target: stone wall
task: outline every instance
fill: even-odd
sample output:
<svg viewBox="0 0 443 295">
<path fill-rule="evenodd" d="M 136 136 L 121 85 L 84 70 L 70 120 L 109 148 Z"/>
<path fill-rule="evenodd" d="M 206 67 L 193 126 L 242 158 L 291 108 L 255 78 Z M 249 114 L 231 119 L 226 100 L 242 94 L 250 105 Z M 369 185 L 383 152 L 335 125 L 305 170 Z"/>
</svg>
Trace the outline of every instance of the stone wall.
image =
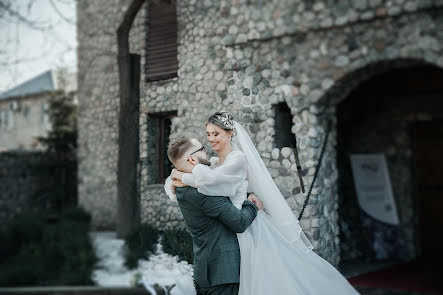
<svg viewBox="0 0 443 295">
<path fill-rule="evenodd" d="M 143 191 L 143 197 L 141 200 L 141 206 L 142 210 L 141 215 L 142 221 L 147 222 L 162 230 L 171 227 L 176 228 L 178 227 L 185 228 L 185 224 L 183 220 L 183 217 L 177 204 L 172 202 L 165 194 L 163 184 L 158 184 L 156 185 L 149 185 L 146 191 Z"/>
<path fill-rule="evenodd" d="M 329 118 L 335 123 L 333 104 L 341 100 L 362 81 L 391 67 L 409 66 L 408 62 L 399 60 L 412 59 L 442 66 L 440 55 L 442 48 L 437 32 L 434 28 L 441 26 L 442 18 L 437 18 L 426 12 L 383 18 L 373 22 L 355 22 L 345 26 L 335 26 L 327 30 L 314 30 L 301 34 L 287 35 L 280 38 L 271 38 L 265 41 L 253 41 L 227 47 L 227 62 L 229 73 L 227 101 L 233 106 L 242 121 L 248 124 L 259 150 L 272 168 L 285 167 L 282 158 L 272 159 L 273 125 L 271 105 L 285 101 L 291 109 L 294 125 L 292 130 L 297 136 L 302 168 L 308 170 L 303 182 L 311 185 L 322 141 L 325 136 L 326 123 Z M 336 158 L 336 132 L 333 126 L 317 184 L 314 188 L 307 212 L 301 224 L 319 254 L 335 264 L 339 261 L 339 245 L 337 177 Z M 305 197 L 296 190 L 296 195 L 290 194 L 299 184 L 295 181 L 290 181 L 275 173 L 277 183 L 287 199 L 297 213 Z M 286 163 L 286 167 L 292 167 L 294 162 Z M 259 119 L 267 116 L 267 120 Z"/>
<path fill-rule="evenodd" d="M 167 112 L 177 111 L 178 117 L 172 120 L 170 141 L 181 135 L 191 135 L 206 144 L 204 122 L 211 113 L 222 109 L 231 111 L 249 132 L 283 194 L 294 212 L 298 213 L 306 196 L 298 190 L 294 161 L 288 149 L 276 149 L 273 143 L 275 128 L 273 105 L 283 101 L 290 107 L 293 118 L 293 129 L 279 131 L 296 133 L 305 183 L 311 185 L 328 119 L 333 119 L 333 124 L 319 176 L 301 224 L 318 253 L 336 266 L 340 259 L 336 154 L 335 104 L 343 99 L 364 80 L 389 68 L 419 63 L 429 63 L 443 67 L 441 26 L 443 21 L 441 1 L 383 1 L 375 0 L 343 1 L 258 1 L 207 1 L 177 1 L 179 30 L 178 41 L 178 78 L 146 83 L 142 72 L 140 90 L 140 185 L 143 220 L 155 223 L 162 217 L 167 225 L 169 217 L 173 222 L 180 222 L 179 214 L 161 213 L 157 208 L 162 207 L 163 212 L 174 212 L 177 208 L 169 203 L 163 203 L 161 186 L 152 182 L 149 178 L 155 173 L 149 163 L 155 157 L 149 149 L 150 135 L 147 116 Z M 115 31 L 130 0 L 109 2 L 78 1 L 79 85 L 80 117 L 79 122 L 80 200 L 92 213 L 96 226 L 112 226 L 115 221 L 116 207 L 116 176 L 118 96 Z M 131 31 L 131 51 L 142 54 L 142 69 L 144 64 L 144 25 L 146 12 L 141 10 Z"/>
<path fill-rule="evenodd" d="M 112 0 L 114 1 L 77 1 L 78 70 L 77 74 L 78 84 L 79 117 L 78 119 L 79 203 L 89 210 L 92 215 L 94 225 L 98 228 L 114 228 L 116 218 L 117 190 L 118 121 L 119 99 L 116 34 L 116 30 L 130 1 Z"/>
<path fill-rule="evenodd" d="M 9 152 L 0 152 L 0 224 L 5 224 L 12 217 L 19 212 L 31 206 L 39 206 L 39 197 L 43 196 L 42 192 L 51 184 L 50 179 L 42 171 L 41 167 L 48 164 L 49 159 L 41 152 L 7 151 Z"/>
<path fill-rule="evenodd" d="M 49 106 L 50 93 L 41 93 L 22 97 L 16 97 L 0 100 L 0 150 L 20 149 L 29 150 L 42 149 L 42 146 L 38 143 L 37 138 L 46 136 L 51 127 L 48 114 Z"/>
</svg>

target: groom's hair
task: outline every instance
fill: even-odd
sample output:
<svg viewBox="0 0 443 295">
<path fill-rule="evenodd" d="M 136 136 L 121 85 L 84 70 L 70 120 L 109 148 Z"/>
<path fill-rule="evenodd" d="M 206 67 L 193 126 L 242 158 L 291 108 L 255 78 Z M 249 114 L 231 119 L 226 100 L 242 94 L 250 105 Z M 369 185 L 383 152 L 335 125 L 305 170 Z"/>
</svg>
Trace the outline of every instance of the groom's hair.
<svg viewBox="0 0 443 295">
<path fill-rule="evenodd" d="M 185 152 L 186 152 L 194 146 L 193 142 L 192 142 L 191 138 L 187 137 L 182 137 L 169 144 L 167 153 L 168 155 L 169 160 L 174 163 L 175 162 L 183 156 Z"/>
</svg>

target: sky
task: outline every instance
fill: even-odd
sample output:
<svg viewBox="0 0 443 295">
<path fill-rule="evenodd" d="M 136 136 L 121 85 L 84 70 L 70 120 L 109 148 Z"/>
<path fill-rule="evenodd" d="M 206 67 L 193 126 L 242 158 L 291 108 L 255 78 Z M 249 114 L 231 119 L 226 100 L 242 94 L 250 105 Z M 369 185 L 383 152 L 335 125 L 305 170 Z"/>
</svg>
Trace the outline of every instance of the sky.
<svg viewBox="0 0 443 295">
<path fill-rule="evenodd" d="M 0 0 L 0 38 L 1 42 L 0 55 L 0 93 L 5 91 L 50 69 L 66 68 L 71 72 L 76 71 L 76 49 L 77 45 L 76 34 L 76 25 L 75 0 Z"/>
</svg>

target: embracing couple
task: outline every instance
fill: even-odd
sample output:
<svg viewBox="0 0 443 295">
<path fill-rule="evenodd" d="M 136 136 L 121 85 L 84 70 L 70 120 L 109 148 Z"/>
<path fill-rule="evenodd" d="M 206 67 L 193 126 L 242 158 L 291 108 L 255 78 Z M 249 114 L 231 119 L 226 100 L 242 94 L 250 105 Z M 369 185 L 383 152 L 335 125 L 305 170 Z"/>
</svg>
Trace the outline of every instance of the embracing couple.
<svg viewBox="0 0 443 295">
<path fill-rule="evenodd" d="M 175 168 L 165 183 L 165 191 L 172 200 L 177 202 L 193 239 L 194 265 L 194 280 L 197 294 L 223 294 L 258 295 L 277 294 L 282 295 L 305 294 L 359 294 L 335 268 L 312 250 L 312 246 L 299 225 L 298 221 L 274 182 L 245 129 L 227 112 L 218 112 L 210 116 L 206 124 L 207 139 L 218 156 L 207 159 L 205 148 L 196 138 L 182 138 L 170 144 L 168 150 L 168 156 Z M 255 192 L 247 197 L 248 192 Z"/>
</svg>

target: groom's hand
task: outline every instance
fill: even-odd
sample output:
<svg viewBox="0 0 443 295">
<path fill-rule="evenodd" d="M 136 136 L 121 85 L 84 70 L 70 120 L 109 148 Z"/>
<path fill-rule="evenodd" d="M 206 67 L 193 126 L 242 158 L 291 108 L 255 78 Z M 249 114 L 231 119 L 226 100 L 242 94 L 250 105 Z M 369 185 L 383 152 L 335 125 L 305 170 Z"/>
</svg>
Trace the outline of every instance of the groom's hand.
<svg viewBox="0 0 443 295">
<path fill-rule="evenodd" d="M 257 206 L 259 210 L 263 210 L 264 209 L 264 205 L 262 200 L 260 200 L 255 194 L 251 194 L 248 196 L 248 200 L 252 202 Z"/>
<path fill-rule="evenodd" d="M 171 174 L 171 178 L 174 182 L 174 180 L 179 180 L 181 182 L 182 177 L 184 173 L 174 168 L 174 170 L 173 168 Z"/>
<path fill-rule="evenodd" d="M 175 187 L 183 187 L 188 185 L 184 184 L 181 180 L 173 180 L 172 185 Z"/>
<path fill-rule="evenodd" d="M 183 187 L 188 185 L 182 183 L 181 180 L 173 180 L 172 183 L 172 191 L 175 195 L 176 188 L 179 187 Z"/>
</svg>

